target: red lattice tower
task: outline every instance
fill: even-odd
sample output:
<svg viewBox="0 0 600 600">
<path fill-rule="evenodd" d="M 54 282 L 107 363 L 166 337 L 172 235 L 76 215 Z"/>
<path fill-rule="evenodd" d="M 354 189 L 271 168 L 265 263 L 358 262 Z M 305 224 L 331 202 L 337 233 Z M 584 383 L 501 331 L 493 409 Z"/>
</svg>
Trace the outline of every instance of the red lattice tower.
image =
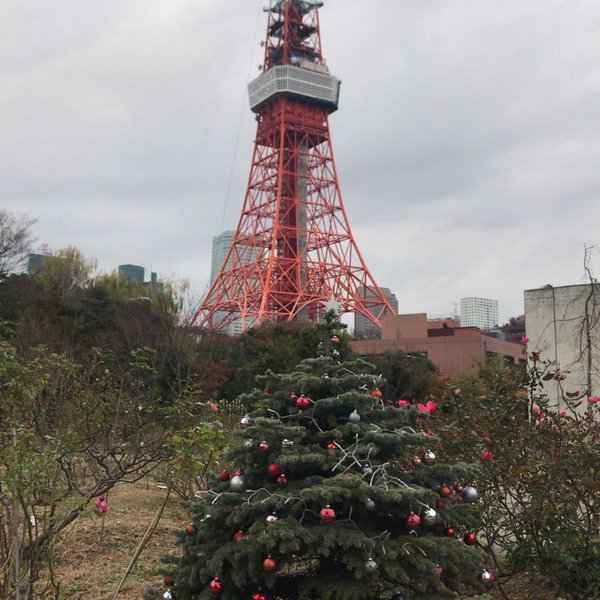
<svg viewBox="0 0 600 600">
<path fill-rule="evenodd" d="M 197 325 L 222 330 L 234 320 L 242 330 L 268 320 L 314 319 L 333 306 L 340 314 L 357 311 L 378 326 L 384 311 L 395 313 L 367 268 L 353 237 L 342 201 L 331 144 L 328 117 L 338 106 L 340 82 L 330 74 L 322 55 L 318 11 L 323 2 L 304 0 L 277 0 L 269 8 L 264 60 L 261 75 L 249 84 L 250 105 L 258 122 L 252 162 L 243 209 L 230 247 L 222 267 L 192 319 Z"/>
</svg>

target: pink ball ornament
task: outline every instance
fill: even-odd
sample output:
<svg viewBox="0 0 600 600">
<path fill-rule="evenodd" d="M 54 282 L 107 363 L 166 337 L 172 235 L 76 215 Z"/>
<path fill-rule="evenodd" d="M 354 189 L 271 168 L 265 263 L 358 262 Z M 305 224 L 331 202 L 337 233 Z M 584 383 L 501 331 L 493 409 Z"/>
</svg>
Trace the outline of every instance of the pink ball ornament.
<svg viewBox="0 0 600 600">
<path fill-rule="evenodd" d="M 304 396 L 298 396 L 295 402 L 296 406 L 299 410 L 303 410 L 307 409 L 310 405 L 311 401 L 308 397 Z"/>
<path fill-rule="evenodd" d="M 330 523 L 334 521 L 336 517 L 336 513 L 334 509 L 329 506 L 331 505 L 327 505 L 321 509 L 320 514 L 320 520 L 324 523 Z"/>
<path fill-rule="evenodd" d="M 406 525 L 409 529 L 413 530 L 419 527 L 421 520 L 421 518 L 413 511 L 411 511 L 407 517 L 405 523 L 406 521 Z"/>
</svg>

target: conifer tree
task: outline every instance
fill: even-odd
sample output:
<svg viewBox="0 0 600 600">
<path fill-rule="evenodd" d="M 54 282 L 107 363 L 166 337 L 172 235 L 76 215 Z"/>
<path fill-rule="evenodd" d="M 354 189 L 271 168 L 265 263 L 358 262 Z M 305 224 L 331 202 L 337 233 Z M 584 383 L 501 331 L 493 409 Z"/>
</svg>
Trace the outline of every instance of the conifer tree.
<svg viewBox="0 0 600 600">
<path fill-rule="evenodd" d="M 215 476 L 213 487 L 189 508 L 193 521 L 178 535 L 182 553 L 172 561 L 164 582 L 171 585 L 162 597 L 183 600 L 218 598 L 225 600 L 362 600 L 440 599 L 476 597 L 494 574 L 481 568 L 484 560 L 476 539 L 478 493 L 473 485 L 476 472 L 473 465 L 462 463 L 448 464 L 435 455 L 437 439 L 428 429 L 428 411 L 434 410 L 433 404 L 416 406 L 386 402 L 381 396 L 382 379 L 372 372 L 372 365 L 358 358 L 347 362 L 341 354 L 342 325 L 332 311 L 318 326 L 323 334 L 316 358 L 303 360 L 292 374 L 267 373 L 259 379 L 260 387 L 241 399 L 254 409 L 240 421 L 240 444 L 228 455 L 228 468 Z"/>
</svg>

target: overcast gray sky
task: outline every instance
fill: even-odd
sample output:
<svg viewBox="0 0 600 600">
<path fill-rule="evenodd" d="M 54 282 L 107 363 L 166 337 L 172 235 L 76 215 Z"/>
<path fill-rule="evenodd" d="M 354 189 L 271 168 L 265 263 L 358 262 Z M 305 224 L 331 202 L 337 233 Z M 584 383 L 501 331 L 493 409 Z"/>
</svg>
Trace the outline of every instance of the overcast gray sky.
<svg viewBox="0 0 600 600">
<path fill-rule="evenodd" d="M 359 248 L 378 283 L 395 291 L 401 311 L 449 315 L 460 298 L 469 295 L 498 299 L 501 321 L 523 312 L 523 290 L 546 285 L 582 283 L 584 245 L 600 245 L 600 3 L 596 0 L 327 0 L 320 12 L 323 49 L 332 73 L 342 80 L 340 108 L 329 120 L 344 204 Z M 265 0 L 107 0 L 0 0 L 0 207 L 38 219 L 33 229 L 39 243 L 56 250 L 73 244 L 108 272 L 123 263 L 140 264 L 164 278 L 187 279 L 199 296 L 209 280 L 212 236 L 237 224 L 249 171 L 255 122 L 248 106 L 246 84 L 257 75 L 266 24 Z M 600 278 L 600 261 L 596 252 L 595 271 Z"/>
</svg>

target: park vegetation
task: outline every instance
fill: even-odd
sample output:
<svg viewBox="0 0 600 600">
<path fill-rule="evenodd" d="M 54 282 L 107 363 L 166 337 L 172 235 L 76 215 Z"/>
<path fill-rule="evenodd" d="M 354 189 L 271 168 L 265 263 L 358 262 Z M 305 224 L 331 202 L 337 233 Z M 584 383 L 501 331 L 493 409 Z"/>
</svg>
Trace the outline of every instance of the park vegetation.
<svg viewBox="0 0 600 600">
<path fill-rule="evenodd" d="M 14 270 L 28 247 L 30 221 L 0 212 L 0 376 L 0 600 L 40 598 L 54 589 L 58 598 L 53 545 L 62 532 L 115 486 L 153 477 L 165 483 L 165 492 L 179 497 L 192 522 L 199 509 L 194 499 L 210 487 L 239 442 L 240 419 L 247 410 L 260 410 L 266 376 L 279 381 L 319 355 L 323 334 L 317 323 L 276 323 L 257 327 L 234 339 L 187 326 L 185 288 L 171 283 L 158 290 L 125 281 L 116 274 L 98 274 L 94 262 L 85 259 L 76 248 L 67 248 L 48 257 L 40 274 L 30 277 Z M 459 378 L 442 377 L 425 357 L 394 352 L 372 357 L 354 357 L 348 335 L 340 330 L 338 350 L 345 360 L 366 359 L 377 383 L 386 417 L 402 408 L 433 432 L 430 448 L 448 464 L 466 463 L 479 492 L 477 543 L 493 576 L 486 589 L 509 599 L 506 585 L 515 577 L 526 577 L 532 598 L 542 598 L 542 584 L 547 585 L 555 597 L 592 600 L 600 587 L 600 457 L 599 398 L 566 399 L 568 409 L 558 413 L 546 405 L 544 385 L 563 375 L 541 356 L 529 352 L 527 369 L 491 360 Z M 161 598 L 165 566 L 157 565 L 155 590 Z M 422 597 L 420 589 L 406 589 L 405 600 Z M 424 581 L 422 590 L 439 589 L 435 579 Z M 170 556 L 186 549 L 175 544 L 175 535 Z"/>
</svg>

